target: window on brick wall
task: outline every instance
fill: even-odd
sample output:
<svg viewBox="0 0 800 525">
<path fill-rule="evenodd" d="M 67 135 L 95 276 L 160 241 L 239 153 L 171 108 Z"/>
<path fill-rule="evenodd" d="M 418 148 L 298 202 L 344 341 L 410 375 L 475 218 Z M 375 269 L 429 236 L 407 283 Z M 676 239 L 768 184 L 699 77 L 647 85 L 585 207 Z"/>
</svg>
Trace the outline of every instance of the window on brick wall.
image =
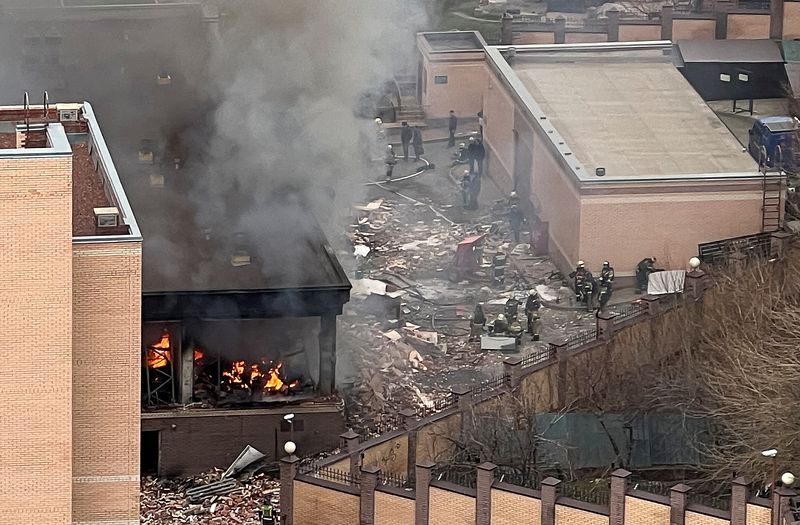
<svg viewBox="0 0 800 525">
<path fill-rule="evenodd" d="M 448 82 L 448 76 L 446 75 L 436 75 L 434 78 L 434 83 L 437 84 L 447 84 Z"/>
</svg>

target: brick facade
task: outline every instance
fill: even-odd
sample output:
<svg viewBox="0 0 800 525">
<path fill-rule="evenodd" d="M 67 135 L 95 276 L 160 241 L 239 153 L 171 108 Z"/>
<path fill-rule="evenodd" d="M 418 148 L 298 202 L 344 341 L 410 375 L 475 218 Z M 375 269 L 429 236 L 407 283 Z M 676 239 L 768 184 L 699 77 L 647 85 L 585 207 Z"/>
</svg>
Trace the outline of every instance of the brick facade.
<svg viewBox="0 0 800 525">
<path fill-rule="evenodd" d="M 414 525 L 414 509 L 415 503 L 413 499 L 405 498 L 376 490 L 375 495 L 375 514 L 374 521 L 375 525 Z"/>
<path fill-rule="evenodd" d="M 343 493 L 312 484 L 299 481 L 294 481 L 294 501 L 293 522 L 298 525 L 351 525 L 359 523 L 359 500 L 358 496 Z"/>
<path fill-rule="evenodd" d="M 670 523 L 670 507 L 666 505 L 661 504 L 635 497 L 627 496 L 625 499 L 625 525 L 666 525 Z"/>
<path fill-rule="evenodd" d="M 608 516 L 594 513 L 580 509 L 563 505 L 556 505 L 555 510 L 555 523 L 560 525 L 565 524 L 572 523 L 584 525 L 608 525 Z"/>
<path fill-rule="evenodd" d="M 72 422 L 73 444 L 73 520 L 78 522 L 123 521 L 138 522 L 139 470 L 140 347 L 141 255 L 141 242 L 120 242 L 99 244 L 75 244 L 73 250 L 73 417 Z"/>
<path fill-rule="evenodd" d="M 139 234 L 116 233 L 118 237 L 75 237 L 73 201 L 76 170 L 85 169 L 75 159 L 62 124 L 50 123 L 47 148 L 0 150 L 0 252 L 0 345 L 5 352 L 0 369 L 0 443 L 0 524 L 66 525 L 100 523 L 122 525 L 139 523 L 139 436 L 141 245 Z M 89 172 L 107 197 L 122 191 L 118 179 L 110 180 L 107 173 Z M 131 213 L 124 217 L 136 224 Z M 92 200 L 80 204 L 92 207 Z"/>
<path fill-rule="evenodd" d="M 471 525 L 475 524 L 475 498 L 436 487 L 430 487 L 430 500 L 429 523 L 434 524 L 463 525 Z"/>
<path fill-rule="evenodd" d="M 494 525 L 515 525 L 521 523 L 538 524 L 541 513 L 541 504 L 539 499 L 525 496 L 496 488 L 492 490 L 492 519 L 491 523 Z"/>
<path fill-rule="evenodd" d="M 46 158 L 25 157 L 0 159 L 0 221 L 3 225 L 0 247 L 0 342 L 4 355 L 0 369 L 0 444 L 0 524 L 34 523 L 41 525 L 70 523 L 72 508 L 71 496 L 72 480 L 71 449 L 72 384 L 70 380 L 72 364 L 72 307 L 71 156 Z"/>
</svg>

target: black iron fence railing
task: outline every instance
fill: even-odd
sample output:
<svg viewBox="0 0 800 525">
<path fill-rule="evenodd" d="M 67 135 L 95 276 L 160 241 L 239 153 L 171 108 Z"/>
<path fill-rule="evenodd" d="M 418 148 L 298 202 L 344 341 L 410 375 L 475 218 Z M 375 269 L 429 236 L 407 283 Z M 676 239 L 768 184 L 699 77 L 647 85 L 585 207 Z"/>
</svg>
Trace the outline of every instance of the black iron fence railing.
<svg viewBox="0 0 800 525">
<path fill-rule="evenodd" d="M 520 365 L 523 369 L 534 365 L 551 358 L 554 357 L 554 353 L 553 349 L 549 347 L 544 348 L 540 348 L 535 350 L 523 357 Z"/>
<path fill-rule="evenodd" d="M 471 393 L 472 397 L 477 397 L 487 392 L 499 389 L 507 384 L 507 376 L 504 374 L 500 374 L 489 379 L 472 388 Z"/>
<path fill-rule="evenodd" d="M 642 315 L 646 315 L 648 311 L 648 308 L 646 304 L 640 301 L 635 301 L 625 305 L 615 316 L 613 320 L 614 324 L 619 324 Z"/>
<path fill-rule="evenodd" d="M 576 349 L 589 343 L 593 342 L 597 340 L 597 332 L 596 328 L 592 328 L 594 329 L 587 330 L 574 335 L 570 337 L 566 340 L 566 349 L 571 350 Z"/>
<path fill-rule="evenodd" d="M 771 233 L 767 232 L 753 235 L 726 239 L 702 244 L 698 244 L 699 257 L 704 264 L 715 265 L 724 264 L 737 257 L 744 258 L 765 258 L 770 256 L 772 252 L 772 246 Z"/>
<path fill-rule="evenodd" d="M 421 419 L 425 418 L 452 407 L 456 405 L 456 398 L 452 393 L 448 393 L 443 397 L 436 400 L 429 406 L 417 407 L 417 417 Z"/>
</svg>

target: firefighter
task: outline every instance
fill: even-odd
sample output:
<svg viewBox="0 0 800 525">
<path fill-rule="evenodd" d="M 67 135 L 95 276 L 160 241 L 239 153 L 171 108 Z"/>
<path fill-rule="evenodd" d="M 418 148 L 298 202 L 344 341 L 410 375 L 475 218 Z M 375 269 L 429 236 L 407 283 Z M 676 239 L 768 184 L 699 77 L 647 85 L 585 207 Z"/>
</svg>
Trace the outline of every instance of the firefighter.
<svg viewBox="0 0 800 525">
<path fill-rule="evenodd" d="M 522 334 L 525 332 L 519 322 L 515 320 L 510 325 L 508 329 L 508 334 L 510 337 L 514 337 L 515 341 L 517 345 L 521 343 Z"/>
<path fill-rule="evenodd" d="M 485 156 L 486 154 L 485 147 L 481 138 L 478 138 L 473 152 L 473 158 L 475 162 L 476 172 L 478 176 L 483 176 L 483 168 Z"/>
<path fill-rule="evenodd" d="M 469 166 L 470 173 L 474 173 L 475 169 L 476 153 L 477 145 L 475 137 L 469 137 L 467 149 L 467 155 Z"/>
<path fill-rule="evenodd" d="M 401 141 L 403 152 L 404 161 L 407 162 L 409 154 L 409 149 L 414 133 L 412 129 L 407 123 L 409 122 L 403 121 L 401 125 Z"/>
<path fill-rule="evenodd" d="M 261 523 L 263 525 L 274 525 L 274 511 L 273 507 L 270 502 L 266 502 L 260 507 Z"/>
<path fill-rule="evenodd" d="M 453 153 L 453 161 L 451 167 L 461 164 L 466 164 L 469 162 L 467 146 L 463 143 L 459 143 L 457 152 Z"/>
<path fill-rule="evenodd" d="M 604 261 L 603 264 L 598 281 L 599 287 L 598 300 L 600 310 L 604 309 L 611 297 L 613 289 L 614 273 L 614 269 L 610 265 L 609 261 Z"/>
<path fill-rule="evenodd" d="M 504 284 L 504 272 L 507 260 L 507 256 L 503 253 L 498 253 L 493 256 L 492 261 L 492 280 L 493 284 L 500 285 Z"/>
<path fill-rule="evenodd" d="M 649 257 L 640 261 L 637 266 L 635 272 L 635 294 L 641 294 L 647 290 L 649 275 L 654 272 L 659 270 L 655 269 L 656 257 Z"/>
<path fill-rule="evenodd" d="M 420 156 L 424 153 L 422 130 L 419 126 L 414 126 L 413 130 L 412 141 L 415 156 L 415 160 L 418 161 L 420 160 Z"/>
<path fill-rule="evenodd" d="M 504 314 L 499 314 L 492 324 L 490 328 L 490 332 L 495 335 L 505 335 L 508 331 L 509 327 L 508 323 Z"/>
<path fill-rule="evenodd" d="M 525 312 L 527 320 L 527 328 L 528 332 L 531 336 L 533 341 L 537 341 L 539 338 L 539 318 L 538 311 L 541 307 L 541 305 L 538 293 L 535 289 L 531 289 L 525 304 Z"/>
<path fill-rule="evenodd" d="M 392 145 L 388 145 L 387 147 L 384 161 L 386 166 L 386 179 L 391 182 L 394 167 L 397 162 L 395 154 Z"/>
<path fill-rule="evenodd" d="M 476 305 L 472 316 L 470 319 L 470 333 L 469 342 L 478 341 L 482 333 L 486 323 L 486 319 L 483 307 L 483 303 L 478 302 Z"/>
<path fill-rule="evenodd" d="M 581 303 L 584 290 L 584 285 L 586 278 L 587 270 L 586 270 L 584 261 L 579 260 L 576 267 L 576 270 L 569 274 L 570 278 L 574 279 L 574 289 L 576 302 Z"/>
<path fill-rule="evenodd" d="M 515 322 L 518 317 L 518 310 L 520 303 L 516 298 L 512 297 L 506 301 L 504 309 L 505 315 L 509 322 Z"/>
<path fill-rule="evenodd" d="M 463 206 L 465 209 L 469 209 L 471 202 L 471 198 L 472 182 L 469 170 L 465 170 L 462 176 L 460 184 Z"/>
<path fill-rule="evenodd" d="M 515 243 L 519 245 L 522 226 L 525 221 L 524 214 L 517 204 L 513 204 L 510 209 L 508 214 L 510 229 L 512 230 Z"/>
<path fill-rule="evenodd" d="M 596 288 L 596 282 L 591 272 L 586 271 L 585 278 L 583 284 L 582 296 L 582 300 L 585 304 L 588 312 L 594 309 L 594 299 Z"/>
<path fill-rule="evenodd" d="M 478 209 L 478 199 L 481 189 L 481 181 L 480 177 L 473 173 L 470 176 L 469 209 L 475 210 Z"/>
<path fill-rule="evenodd" d="M 520 204 L 520 199 L 516 191 L 512 191 L 509 196 L 508 201 L 508 203 L 509 207 Z"/>
</svg>

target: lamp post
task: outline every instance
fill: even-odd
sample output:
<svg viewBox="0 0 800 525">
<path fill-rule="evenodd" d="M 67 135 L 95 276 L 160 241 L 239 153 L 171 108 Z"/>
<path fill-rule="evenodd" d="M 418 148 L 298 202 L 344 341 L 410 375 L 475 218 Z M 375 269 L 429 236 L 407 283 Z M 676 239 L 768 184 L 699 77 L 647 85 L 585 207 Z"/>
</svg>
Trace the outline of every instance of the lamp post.
<svg viewBox="0 0 800 525">
<path fill-rule="evenodd" d="M 776 501 L 776 490 L 777 474 L 776 457 L 778 452 L 777 449 L 771 448 L 773 449 L 768 449 L 761 452 L 761 455 L 772 460 L 772 472 L 770 480 L 770 499 L 772 503 L 772 508 L 775 509 Z M 775 524 L 777 520 L 774 515 L 772 518 L 772 523 Z"/>
<path fill-rule="evenodd" d="M 296 444 L 294 443 L 293 430 L 293 420 L 296 414 L 290 413 L 283 416 L 283 419 L 289 423 L 290 429 L 290 440 L 284 445 L 284 449 L 288 455 L 292 455 L 296 449 Z M 289 452 L 288 448 L 293 449 Z"/>
</svg>

